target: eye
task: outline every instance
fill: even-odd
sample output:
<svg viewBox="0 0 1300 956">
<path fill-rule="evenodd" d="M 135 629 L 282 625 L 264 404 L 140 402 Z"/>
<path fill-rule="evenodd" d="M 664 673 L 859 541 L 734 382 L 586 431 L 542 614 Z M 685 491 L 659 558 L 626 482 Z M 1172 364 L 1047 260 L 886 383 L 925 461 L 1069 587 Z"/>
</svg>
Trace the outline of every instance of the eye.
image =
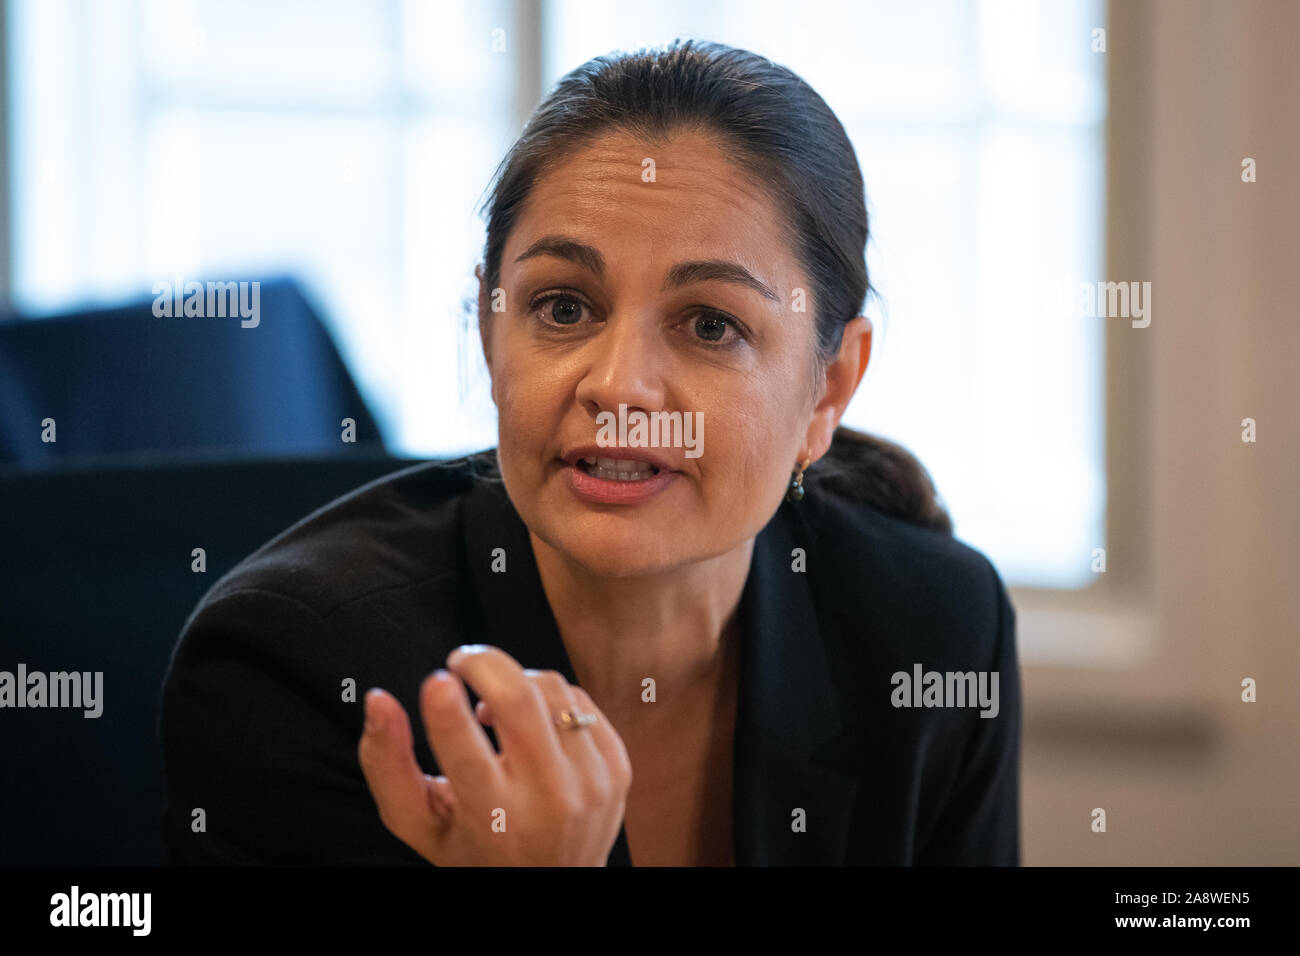
<svg viewBox="0 0 1300 956">
<path fill-rule="evenodd" d="M 687 320 L 696 342 L 706 347 L 719 350 L 732 348 L 750 339 L 748 329 L 739 319 L 711 308 L 699 308 L 693 317 Z M 540 294 L 530 301 L 529 311 L 545 328 L 554 329 L 576 326 L 582 322 L 584 309 L 589 312 L 590 308 L 581 297 L 573 293 L 558 290 Z M 728 337 L 729 328 L 732 334 Z"/>
<path fill-rule="evenodd" d="M 692 330 L 699 340 L 711 347 L 724 348 L 734 345 L 745 339 L 741 323 L 729 315 L 712 310 L 698 312 L 693 321 Z M 734 333 L 727 339 L 728 328 Z"/>
<path fill-rule="evenodd" d="M 545 306 L 550 305 L 542 319 L 543 323 L 565 326 L 575 325 L 581 320 L 582 312 L 586 307 L 582 300 L 572 294 L 560 292 L 552 292 L 537 297 L 529 304 L 530 312 L 534 314 L 542 311 Z"/>
</svg>

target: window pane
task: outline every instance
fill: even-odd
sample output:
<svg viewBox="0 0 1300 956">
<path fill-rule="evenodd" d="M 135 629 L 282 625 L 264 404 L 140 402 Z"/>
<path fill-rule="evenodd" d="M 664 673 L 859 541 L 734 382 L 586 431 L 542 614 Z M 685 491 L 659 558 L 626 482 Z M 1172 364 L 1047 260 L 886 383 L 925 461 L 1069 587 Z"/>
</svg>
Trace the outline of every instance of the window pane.
<svg viewBox="0 0 1300 956">
<path fill-rule="evenodd" d="M 492 29 L 512 22 L 510 0 L 458 4 L 340 0 L 20 0 L 12 4 L 10 47 L 17 93 L 11 140 L 14 152 L 15 299 L 24 311 L 44 311 L 147 294 L 157 280 L 257 277 L 284 270 L 301 277 L 322 303 L 327 322 L 396 450 L 414 454 L 446 453 L 494 444 L 494 420 L 471 401 L 460 410 L 457 371 L 464 363 L 473 382 L 474 362 L 460 360 L 462 304 L 484 236 L 473 208 L 514 133 L 515 58 L 492 51 Z"/>
</svg>

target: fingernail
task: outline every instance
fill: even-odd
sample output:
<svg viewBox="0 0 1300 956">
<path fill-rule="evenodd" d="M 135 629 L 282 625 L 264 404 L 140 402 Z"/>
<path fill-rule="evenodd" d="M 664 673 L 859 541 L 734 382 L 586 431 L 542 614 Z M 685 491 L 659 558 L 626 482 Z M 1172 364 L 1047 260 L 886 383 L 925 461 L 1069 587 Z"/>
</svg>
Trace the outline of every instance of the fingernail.
<svg viewBox="0 0 1300 956">
<path fill-rule="evenodd" d="M 464 657 L 472 654 L 479 653 L 487 649 L 487 645 L 481 644 L 466 644 L 455 648 L 449 655 L 447 659 L 447 665 L 452 668 L 456 667 Z"/>
<path fill-rule="evenodd" d="M 373 688 L 366 692 L 364 703 L 365 724 L 363 732 L 369 734 L 377 733 L 382 729 L 375 708 L 375 703 L 380 693 L 377 688 Z"/>
</svg>

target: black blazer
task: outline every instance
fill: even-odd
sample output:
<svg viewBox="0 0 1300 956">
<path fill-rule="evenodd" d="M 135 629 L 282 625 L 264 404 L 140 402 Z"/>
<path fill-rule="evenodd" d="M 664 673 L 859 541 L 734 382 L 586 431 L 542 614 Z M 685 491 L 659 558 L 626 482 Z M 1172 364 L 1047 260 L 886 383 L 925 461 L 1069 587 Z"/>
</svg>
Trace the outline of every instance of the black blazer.
<svg viewBox="0 0 1300 956">
<path fill-rule="evenodd" d="M 162 695 L 161 729 L 168 785 L 165 831 L 169 862 L 191 864 L 421 864 L 425 861 L 383 827 L 357 761 L 365 690 L 378 685 L 395 695 L 412 718 L 417 760 L 428 773 L 438 773 L 419 718 L 417 687 L 456 645 L 477 642 L 500 646 L 526 667 L 555 670 L 577 683 L 539 579 L 526 528 L 500 483 L 475 476 L 466 459 L 415 466 L 367 485 L 317 511 L 262 547 L 215 584 L 190 616 L 176 648 Z M 982 554 L 943 533 L 919 528 L 827 491 L 810 472 L 803 502 L 784 502 L 757 538 L 741 604 L 740 684 L 734 748 L 734 848 L 737 865 L 836 864 L 1019 865 L 1020 698 L 1013 610 L 998 572 Z M 892 675 L 922 672 L 998 672 L 998 714 L 982 718 L 978 707 L 895 706 L 923 701 L 903 694 Z M 621 831 L 607 862 L 630 865 L 625 831 Z M 505 548 L 507 573 L 490 570 L 495 548 Z M 795 549 L 803 549 L 806 570 L 796 570 Z"/>
</svg>

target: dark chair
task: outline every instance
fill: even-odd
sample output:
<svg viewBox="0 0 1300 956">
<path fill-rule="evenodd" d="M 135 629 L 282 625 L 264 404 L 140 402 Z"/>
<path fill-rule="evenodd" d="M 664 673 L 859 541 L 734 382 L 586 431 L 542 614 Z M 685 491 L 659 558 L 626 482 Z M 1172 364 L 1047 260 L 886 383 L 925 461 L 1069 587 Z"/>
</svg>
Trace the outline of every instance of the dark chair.
<svg viewBox="0 0 1300 956">
<path fill-rule="evenodd" d="M 343 418 L 354 419 L 356 443 L 382 443 L 381 433 L 309 299 L 295 282 L 288 279 L 260 282 L 258 324 L 245 328 L 240 316 L 155 316 L 153 297 L 128 306 L 45 318 L 0 320 L 0 468 L 40 468 L 90 457 L 152 451 L 198 451 L 249 456 L 351 454 L 356 446 L 342 441 Z M 42 442 L 43 420 L 54 419 L 56 442 Z"/>
<path fill-rule="evenodd" d="M 417 462 L 358 451 L 353 459 L 335 457 L 230 462 L 156 461 L 0 475 L 0 670 L 57 671 L 103 672 L 103 716 L 87 719 L 80 710 L 6 708 L 0 717 L 0 865 L 157 865 L 163 861 L 161 830 L 164 790 L 157 722 L 162 681 L 181 628 L 203 594 L 224 572 L 272 537 L 323 504 L 375 478 Z M 193 573 L 191 552 L 201 546 L 206 552 L 206 573 Z"/>
</svg>

